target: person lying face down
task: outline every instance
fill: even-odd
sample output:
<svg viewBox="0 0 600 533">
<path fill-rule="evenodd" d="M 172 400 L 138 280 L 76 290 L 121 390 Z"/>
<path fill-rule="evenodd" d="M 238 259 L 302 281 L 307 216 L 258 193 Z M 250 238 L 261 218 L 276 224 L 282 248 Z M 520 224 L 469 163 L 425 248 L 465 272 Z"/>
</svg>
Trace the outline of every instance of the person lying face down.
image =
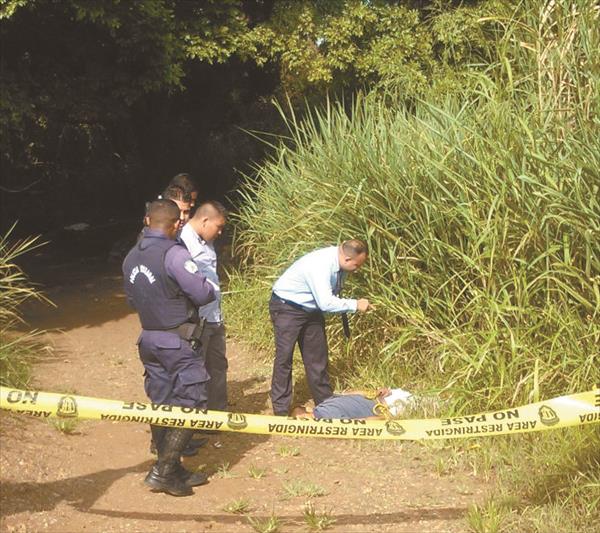
<svg viewBox="0 0 600 533">
<path fill-rule="evenodd" d="M 311 413 L 302 406 L 296 407 L 291 411 L 291 416 L 298 418 L 313 419 L 384 419 L 383 411 L 387 410 L 392 417 L 400 415 L 414 399 L 412 394 L 402 389 L 379 388 L 374 399 L 370 398 L 363 391 L 352 391 L 342 394 L 336 394 L 317 405 Z"/>
</svg>

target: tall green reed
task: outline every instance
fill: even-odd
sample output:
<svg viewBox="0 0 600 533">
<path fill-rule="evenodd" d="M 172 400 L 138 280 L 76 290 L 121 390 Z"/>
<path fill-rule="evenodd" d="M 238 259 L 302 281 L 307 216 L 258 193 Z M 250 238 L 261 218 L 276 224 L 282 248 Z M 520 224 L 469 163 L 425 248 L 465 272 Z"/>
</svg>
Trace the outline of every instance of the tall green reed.
<svg viewBox="0 0 600 533">
<path fill-rule="evenodd" d="M 251 305 L 242 290 L 229 307 L 255 306 L 259 294 L 266 301 L 270 285 L 292 260 L 311 249 L 353 236 L 367 239 L 372 257 L 348 292 L 372 298 L 378 311 L 355 318 L 355 334 L 349 348 L 333 341 L 334 365 L 346 382 L 428 382 L 432 387 L 452 390 L 462 409 L 490 406 L 500 401 L 527 401 L 537 394 L 545 395 L 587 388 L 600 379 L 598 360 L 600 341 L 600 139 L 598 124 L 598 72 L 593 50 L 598 48 L 597 9 L 566 10 L 567 2 L 549 3 L 536 10 L 535 2 L 524 2 L 516 17 L 502 22 L 507 26 L 498 43 L 498 61 L 484 73 L 476 72 L 462 97 L 433 97 L 408 105 L 389 96 L 357 96 L 351 107 L 330 103 L 299 120 L 292 111 L 282 108 L 289 130 L 272 159 L 258 169 L 256 179 L 248 183 L 239 217 L 238 253 L 245 259 L 244 285 L 252 287 Z M 266 338 L 265 313 L 256 322 L 243 324 Z"/>
<path fill-rule="evenodd" d="M 17 326 L 24 323 L 19 306 L 28 300 L 35 299 L 51 303 L 42 293 L 32 286 L 23 270 L 16 262 L 20 256 L 35 249 L 44 244 L 39 242 L 39 237 L 34 237 L 18 240 L 12 238 L 15 224 L 0 239 L 0 381 L 1 385 L 20 386 L 26 385 L 29 379 L 29 361 L 44 348 L 38 337 L 42 332 L 36 330 L 25 333 L 14 331 Z"/>
</svg>

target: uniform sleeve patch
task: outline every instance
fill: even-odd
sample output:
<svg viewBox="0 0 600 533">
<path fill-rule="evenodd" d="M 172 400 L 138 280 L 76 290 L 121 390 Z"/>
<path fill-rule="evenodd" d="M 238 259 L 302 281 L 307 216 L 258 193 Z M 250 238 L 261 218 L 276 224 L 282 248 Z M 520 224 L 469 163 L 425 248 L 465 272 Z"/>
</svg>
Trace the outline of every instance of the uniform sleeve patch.
<svg viewBox="0 0 600 533">
<path fill-rule="evenodd" d="M 198 272 L 198 268 L 196 264 L 191 260 L 187 260 L 184 264 L 184 269 L 190 273 L 194 274 Z"/>
</svg>

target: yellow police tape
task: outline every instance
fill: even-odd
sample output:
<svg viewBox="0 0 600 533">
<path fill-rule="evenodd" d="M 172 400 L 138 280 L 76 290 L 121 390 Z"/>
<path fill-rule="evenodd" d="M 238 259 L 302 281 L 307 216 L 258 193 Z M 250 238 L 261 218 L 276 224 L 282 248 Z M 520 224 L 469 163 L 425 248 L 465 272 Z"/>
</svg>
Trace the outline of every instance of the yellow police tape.
<svg viewBox="0 0 600 533">
<path fill-rule="evenodd" d="M 473 415 L 439 419 L 404 419 L 372 420 L 329 419 L 309 420 L 250 414 L 244 414 L 135 402 L 126 402 L 88 397 L 22 390 L 0 387 L 0 408 L 24 413 L 41 418 L 59 417 L 65 419 L 71 418 L 104 420 L 118 422 L 133 422 L 173 427 L 277 435 L 335 438 L 411 440 L 477 437 L 529 432 L 596 423 L 600 422 L 600 387 L 591 391 L 563 396 L 518 407 Z"/>
</svg>

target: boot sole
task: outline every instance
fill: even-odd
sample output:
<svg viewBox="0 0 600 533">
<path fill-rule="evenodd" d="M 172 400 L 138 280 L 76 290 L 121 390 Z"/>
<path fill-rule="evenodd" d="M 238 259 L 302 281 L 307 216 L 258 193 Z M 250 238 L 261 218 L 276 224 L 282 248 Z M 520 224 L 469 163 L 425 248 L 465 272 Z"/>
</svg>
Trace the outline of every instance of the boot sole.
<svg viewBox="0 0 600 533">
<path fill-rule="evenodd" d="M 190 486 L 184 485 L 184 487 L 189 490 L 183 492 L 174 490 L 170 487 L 165 485 L 157 480 L 151 479 L 145 479 L 143 482 L 155 492 L 161 492 L 166 493 L 173 496 L 180 497 L 193 495 L 194 493 Z"/>
<path fill-rule="evenodd" d="M 207 477 L 206 479 L 201 482 L 196 482 L 192 484 L 187 482 L 189 481 L 187 480 L 184 481 L 184 482 L 187 487 L 195 487 L 204 485 L 208 484 L 209 481 Z"/>
</svg>

